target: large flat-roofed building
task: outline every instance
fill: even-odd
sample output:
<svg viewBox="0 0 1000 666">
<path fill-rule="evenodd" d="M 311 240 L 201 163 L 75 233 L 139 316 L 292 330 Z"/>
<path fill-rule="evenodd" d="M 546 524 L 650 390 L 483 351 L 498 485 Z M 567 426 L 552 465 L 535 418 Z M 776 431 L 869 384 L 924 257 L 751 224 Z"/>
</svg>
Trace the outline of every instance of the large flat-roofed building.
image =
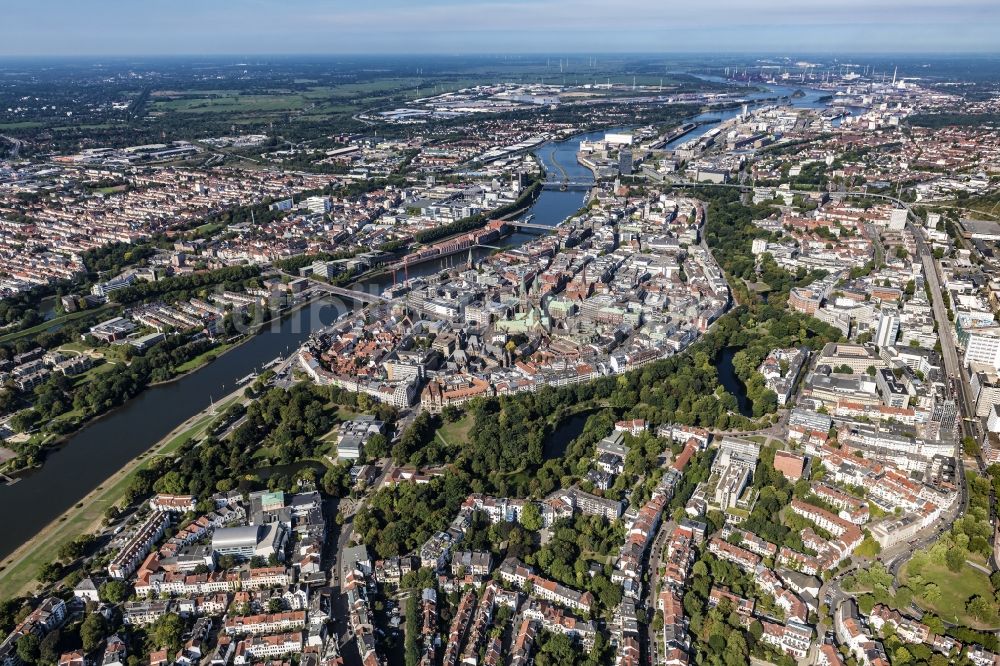
<svg viewBox="0 0 1000 666">
<path fill-rule="evenodd" d="M 989 241 L 1000 241 L 1000 223 L 989 220 L 977 220 L 964 218 L 960 222 L 963 236 L 970 239 Z"/>
<path fill-rule="evenodd" d="M 966 365 L 973 363 L 979 363 L 996 369 L 1000 367 L 1000 327 L 991 326 L 967 329 L 967 337 L 964 361 Z"/>
<path fill-rule="evenodd" d="M 976 409 L 976 416 L 985 417 L 990 414 L 993 406 L 1000 405 L 1000 383 L 992 367 L 987 368 L 981 366 L 972 368 L 970 386 L 975 397 Z"/>
<path fill-rule="evenodd" d="M 254 525 L 219 529 L 213 534 L 212 547 L 215 552 L 221 555 L 233 555 L 238 557 L 247 558 L 257 556 L 268 557 L 272 554 L 280 554 L 286 537 L 284 528 L 279 522 L 263 525 Z"/>
<path fill-rule="evenodd" d="M 907 407 L 910 397 L 906 387 L 897 379 L 891 370 L 883 368 L 876 373 L 876 383 L 884 404 L 890 407 L 903 408 Z"/>
<path fill-rule="evenodd" d="M 373 435 L 382 433 L 384 426 L 383 422 L 370 415 L 362 415 L 352 420 L 344 422 L 340 427 L 336 444 L 339 459 L 356 460 L 362 457 L 364 446 Z"/>
<path fill-rule="evenodd" d="M 873 366 L 877 369 L 887 367 L 886 361 L 879 356 L 873 347 L 862 345 L 838 343 L 831 342 L 824 346 L 817 360 L 817 365 L 827 365 L 834 369 L 846 365 L 856 374 L 865 373 L 869 367 Z"/>
<path fill-rule="evenodd" d="M 791 410 L 789 418 L 789 426 L 801 426 L 813 430 L 823 432 L 827 432 L 830 428 L 832 424 L 832 418 L 828 415 L 817 412 L 796 407 Z"/>
<path fill-rule="evenodd" d="M 731 436 L 725 436 L 719 446 L 719 452 L 713 463 L 713 469 L 718 470 L 728 465 L 734 464 L 746 467 L 752 471 L 755 467 L 760 453 L 760 445 L 754 441 Z"/>
<path fill-rule="evenodd" d="M 92 336 L 102 342 L 108 343 L 122 339 L 132 332 L 137 328 L 136 324 L 129 320 L 122 317 L 117 317 L 98 324 L 92 327 L 89 332 Z"/>
</svg>

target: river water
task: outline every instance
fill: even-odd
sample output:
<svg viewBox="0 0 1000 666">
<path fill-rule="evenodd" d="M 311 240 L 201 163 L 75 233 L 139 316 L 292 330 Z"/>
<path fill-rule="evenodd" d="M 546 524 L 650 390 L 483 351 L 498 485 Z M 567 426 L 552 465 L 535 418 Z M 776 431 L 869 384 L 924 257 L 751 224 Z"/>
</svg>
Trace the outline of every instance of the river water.
<svg viewBox="0 0 1000 666">
<path fill-rule="evenodd" d="M 313 332 L 330 324 L 348 308 L 342 301 L 313 303 L 203 368 L 172 383 L 148 389 L 121 408 L 96 421 L 74 434 L 61 449 L 51 452 L 42 468 L 26 473 L 16 484 L 0 487 L 0 504 L 3 508 L 4 528 L 0 533 L 0 559 L 6 556 L 94 489 L 118 469 L 163 438 L 178 425 L 236 387 L 237 380 L 257 370 L 275 357 L 287 355 Z M 604 131 L 580 135 L 566 141 L 543 144 L 536 153 L 548 173 L 564 173 L 572 181 L 594 181 L 590 170 L 576 162 L 580 141 L 602 138 Z M 583 206 L 587 193 L 578 191 L 544 190 L 527 214 L 534 215 L 534 224 L 557 225 Z M 465 254 L 411 267 L 410 277 L 430 275 L 466 261 Z M 803 89 L 807 96 L 791 100 L 795 106 L 822 107 L 819 97 L 827 93 Z M 358 285 L 361 290 L 380 292 L 392 281 L 389 275 Z M 514 233 L 499 244 L 510 247 L 520 245 L 536 236 L 530 233 Z M 789 95 L 798 88 L 773 86 L 770 92 L 747 95 L 755 99 L 777 95 Z M 740 113 L 738 109 L 710 113 L 703 116 L 724 119 Z M 678 141 L 688 140 L 710 129 L 711 124 L 700 127 Z M 474 255 L 478 260 L 490 250 L 480 249 Z"/>
<path fill-rule="evenodd" d="M 787 104 L 797 108 L 821 109 L 827 106 L 820 98 L 830 95 L 829 91 L 803 87 L 779 85 L 765 85 L 766 91 L 748 91 L 745 96 L 750 109 L 777 103 L 768 98 L 781 97 L 788 97 Z M 712 110 L 699 114 L 685 120 L 685 122 L 698 122 L 703 123 L 690 132 L 666 144 L 665 148 L 671 150 L 690 140 L 700 137 L 722 122 L 736 117 L 742 112 L 742 108 L 736 107 L 731 109 Z M 717 76 L 699 75 L 698 78 L 717 83 L 727 83 L 726 79 Z M 791 97 L 797 90 L 805 94 L 800 97 Z"/>
<path fill-rule="evenodd" d="M 0 504 L 3 508 L 4 529 L 0 531 L 0 558 L 4 558 L 43 527 L 78 502 L 117 470 L 160 440 L 181 423 L 236 387 L 236 382 L 278 356 L 290 353 L 314 331 L 331 324 L 349 305 L 334 299 L 309 305 L 203 368 L 172 383 L 148 389 L 121 408 L 92 423 L 70 437 L 63 447 L 50 453 L 41 468 L 28 472 L 14 485 L 0 486 Z M 544 190 L 530 210 L 535 223 L 556 225 L 583 206 L 586 192 Z M 540 156 L 548 171 L 555 171 L 554 159 L 577 181 L 591 179 L 590 171 L 576 163 L 576 155 L 580 141 L 604 135 L 596 133 L 541 147 Z M 433 274 L 447 267 L 440 262 L 429 262 L 410 269 L 410 277 Z M 505 246 L 519 245 L 536 236 L 530 233 L 516 233 L 502 240 Z M 383 277 L 358 286 L 363 290 L 382 290 L 392 279 Z M 457 255 L 442 261 L 461 262 L 466 261 L 465 255 Z M 481 258 L 490 251 L 481 249 L 476 256 Z"/>
</svg>

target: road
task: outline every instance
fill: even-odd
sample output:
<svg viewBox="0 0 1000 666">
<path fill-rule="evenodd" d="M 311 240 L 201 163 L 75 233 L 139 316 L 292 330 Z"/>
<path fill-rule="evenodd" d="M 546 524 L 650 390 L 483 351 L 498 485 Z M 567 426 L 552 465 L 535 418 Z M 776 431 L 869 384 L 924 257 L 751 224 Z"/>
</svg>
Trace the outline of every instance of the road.
<svg viewBox="0 0 1000 666">
<path fill-rule="evenodd" d="M 0 135 L 0 139 L 3 139 L 11 143 L 13 146 L 9 154 L 9 158 L 13 160 L 18 158 L 19 154 L 24 142 L 19 139 L 5 135 Z"/>
<path fill-rule="evenodd" d="M 649 575 L 649 579 L 643 587 L 643 597 L 640 601 L 640 608 L 643 604 L 647 610 L 647 618 L 652 618 L 656 610 L 656 601 L 655 590 L 659 580 L 659 571 L 661 559 L 668 540 L 676 525 L 672 519 L 661 523 L 648 555 L 648 563 L 645 570 Z M 658 664 L 658 646 L 656 632 L 653 628 L 652 622 L 647 622 L 646 627 L 647 633 L 645 637 L 646 647 L 644 651 L 648 658 L 648 663 Z"/>
<path fill-rule="evenodd" d="M 337 591 L 336 611 L 334 621 L 334 631 L 345 660 L 349 664 L 361 662 L 356 647 L 349 645 L 356 639 L 348 626 L 347 597 L 341 587 L 346 571 L 343 560 L 343 552 L 353 539 L 353 518 L 364 505 L 365 499 L 363 495 L 358 501 L 348 498 L 331 501 L 326 508 L 330 519 L 339 514 L 343 517 L 341 524 L 334 523 L 327 540 L 327 548 L 335 543 L 333 552 L 328 551 L 323 554 L 328 574 L 329 585 Z M 381 473 L 369 487 L 373 489 L 380 488 L 395 468 L 392 460 L 388 458 L 372 462 L 381 469 Z M 336 539 L 329 538 L 335 535 Z"/>
</svg>

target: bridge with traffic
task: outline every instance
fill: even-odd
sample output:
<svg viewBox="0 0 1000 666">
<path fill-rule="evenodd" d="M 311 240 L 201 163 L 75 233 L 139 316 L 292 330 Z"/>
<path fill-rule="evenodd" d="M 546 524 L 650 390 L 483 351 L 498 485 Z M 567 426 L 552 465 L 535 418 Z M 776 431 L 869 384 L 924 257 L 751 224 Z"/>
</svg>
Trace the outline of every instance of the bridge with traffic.
<svg viewBox="0 0 1000 666">
<path fill-rule="evenodd" d="M 314 289 L 367 304 L 381 304 L 389 302 L 385 299 L 378 295 L 364 292 L 358 290 L 341 287 L 314 280 L 312 280 Z"/>
<path fill-rule="evenodd" d="M 597 185 L 594 181 L 553 180 L 546 180 L 543 184 L 543 189 L 566 191 L 588 191 Z"/>
</svg>

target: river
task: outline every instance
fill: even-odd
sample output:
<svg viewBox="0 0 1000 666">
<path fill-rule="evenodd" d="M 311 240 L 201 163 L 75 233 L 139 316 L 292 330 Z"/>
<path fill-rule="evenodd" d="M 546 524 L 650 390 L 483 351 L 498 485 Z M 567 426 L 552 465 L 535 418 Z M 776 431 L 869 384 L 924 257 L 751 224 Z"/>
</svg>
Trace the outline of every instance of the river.
<svg viewBox="0 0 1000 666">
<path fill-rule="evenodd" d="M 313 303 L 206 366 L 169 384 L 151 388 L 123 406 L 72 435 L 64 446 L 49 454 L 42 468 L 28 472 L 14 485 L 0 486 L 0 505 L 4 506 L 4 528 L 0 533 L 0 559 L 5 557 L 80 500 L 129 461 L 155 444 L 181 423 L 204 408 L 214 399 L 233 391 L 237 380 L 260 368 L 265 363 L 298 347 L 312 332 L 332 323 L 346 308 L 338 301 Z M 604 137 L 605 130 L 542 145 L 536 153 L 548 173 L 564 173 L 573 181 L 594 181 L 590 170 L 577 163 L 576 155 L 581 141 Z M 556 225 L 581 208 L 586 200 L 586 192 L 544 190 L 526 214 L 533 215 L 536 224 Z M 465 255 L 456 255 L 436 262 L 429 262 L 410 268 L 410 277 L 430 275 L 465 261 Z M 804 89 L 806 96 L 791 101 L 796 106 L 815 108 L 824 92 Z M 384 289 L 392 281 L 388 275 L 357 285 L 363 291 Z M 515 247 L 537 236 L 522 232 L 504 238 L 501 245 Z M 777 94 L 789 95 L 798 88 L 773 86 L 768 93 L 755 93 L 757 99 Z M 714 118 L 727 118 L 739 113 L 739 109 L 706 114 Z M 712 126 L 707 124 L 682 138 L 686 141 Z M 476 250 L 475 259 L 485 257 L 491 250 Z"/>
<path fill-rule="evenodd" d="M 4 558 L 45 526 L 79 501 L 121 467 L 159 441 L 181 423 L 209 405 L 210 401 L 234 390 L 237 381 L 278 356 L 288 354 L 305 340 L 311 332 L 330 324 L 346 309 L 343 303 L 334 300 L 314 303 L 293 314 L 201 369 L 174 382 L 148 389 L 122 407 L 91 423 L 70 437 L 65 445 L 50 453 L 41 468 L 27 472 L 14 485 L 0 486 L 0 505 L 4 506 L 4 528 L 0 533 L 0 558 Z M 527 214 L 533 214 L 535 223 L 555 225 L 582 207 L 587 193 L 578 191 L 544 190 Z M 555 160 L 576 180 L 593 179 L 588 169 L 577 164 L 576 155 L 580 141 L 603 136 L 602 131 L 542 146 L 538 155 L 548 171 L 556 171 Z M 433 274 L 456 262 L 465 262 L 464 254 L 449 258 L 454 263 L 430 262 L 411 268 L 410 277 Z M 538 236 L 530 233 L 516 233 L 502 240 L 504 246 L 516 246 Z M 386 275 L 357 286 L 362 290 L 383 289 L 392 280 Z M 486 256 L 490 250 L 479 250 L 476 258 Z"/>
<path fill-rule="evenodd" d="M 789 105 L 798 108 L 821 109 L 827 106 L 821 99 L 830 95 L 830 91 L 804 87 L 767 84 L 755 84 L 759 87 L 765 87 L 765 91 L 748 92 L 745 96 L 751 109 L 775 103 L 768 98 L 788 96 L 790 100 Z M 690 140 L 700 137 L 722 122 L 738 116 L 742 111 L 741 106 L 727 109 L 712 110 L 687 118 L 684 122 L 698 122 L 703 123 L 690 132 L 666 144 L 665 148 L 671 150 Z M 698 78 L 716 83 L 733 83 L 721 77 L 704 75 L 698 75 Z M 791 97 L 797 90 L 805 94 L 800 97 Z M 839 118 L 835 123 L 839 125 Z"/>
</svg>

